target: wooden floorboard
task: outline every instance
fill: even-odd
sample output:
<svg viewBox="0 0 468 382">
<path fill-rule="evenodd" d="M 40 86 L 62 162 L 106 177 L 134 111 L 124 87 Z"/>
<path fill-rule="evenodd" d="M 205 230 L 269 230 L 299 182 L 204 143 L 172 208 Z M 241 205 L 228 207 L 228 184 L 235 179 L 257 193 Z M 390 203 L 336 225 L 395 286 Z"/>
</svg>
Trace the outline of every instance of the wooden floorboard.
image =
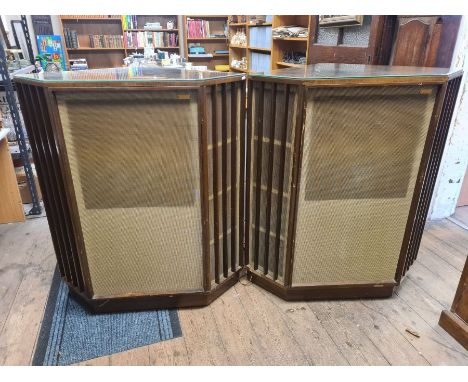
<svg viewBox="0 0 468 382">
<path fill-rule="evenodd" d="M 468 249 L 468 231 L 448 220 L 427 223 L 418 258 L 391 299 L 339 301 L 287 302 L 246 281 L 237 284 L 207 308 L 178 310 L 183 336 L 178 338 L 83 362 L 79 365 L 468 365 L 468 352 L 437 325 L 441 310 L 450 307 Z M 54 253 L 45 217 L 0 227 L 0 365 L 27 365 L 31 362 L 55 265 Z M 417 333 L 419 337 L 410 334 L 407 329 Z"/>
</svg>

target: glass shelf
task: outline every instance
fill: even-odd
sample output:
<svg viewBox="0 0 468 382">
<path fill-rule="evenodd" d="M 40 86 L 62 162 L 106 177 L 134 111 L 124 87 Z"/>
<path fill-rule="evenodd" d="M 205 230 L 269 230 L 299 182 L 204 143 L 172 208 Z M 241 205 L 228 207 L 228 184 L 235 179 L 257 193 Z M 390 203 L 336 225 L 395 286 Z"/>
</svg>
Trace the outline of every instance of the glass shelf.
<svg viewBox="0 0 468 382">
<path fill-rule="evenodd" d="M 178 68 L 169 68 L 154 66 L 143 66 L 139 67 L 126 67 L 116 68 L 96 69 L 80 71 L 44 72 L 33 74 L 23 74 L 15 76 L 15 80 L 21 80 L 44 83 L 70 83 L 93 82 L 119 82 L 123 81 L 136 82 L 197 81 L 219 79 L 242 76 L 243 74 L 226 72 L 189 70 Z"/>
<path fill-rule="evenodd" d="M 309 65 L 301 67 L 295 67 L 275 70 L 271 70 L 267 72 L 259 72 L 250 74 L 253 77 L 262 77 L 307 80 L 334 79 L 359 78 L 399 77 L 438 77 L 436 76 L 446 77 L 456 73 L 447 68 L 418 67 L 396 66 L 374 65 L 335 64 L 334 64 L 322 63 L 321 64 Z"/>
</svg>

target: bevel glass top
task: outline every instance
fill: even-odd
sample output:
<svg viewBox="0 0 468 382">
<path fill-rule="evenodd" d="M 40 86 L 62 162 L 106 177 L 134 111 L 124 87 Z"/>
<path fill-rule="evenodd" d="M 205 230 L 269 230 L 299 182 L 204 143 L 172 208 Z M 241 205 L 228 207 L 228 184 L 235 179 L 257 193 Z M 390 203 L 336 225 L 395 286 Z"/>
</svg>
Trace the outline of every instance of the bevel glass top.
<svg viewBox="0 0 468 382">
<path fill-rule="evenodd" d="M 123 81 L 130 82 L 146 82 L 189 81 L 199 81 L 235 77 L 239 77 L 244 74 L 238 73 L 211 71 L 186 70 L 181 68 L 168 68 L 153 66 L 141 66 L 139 67 L 126 67 L 99 69 L 94 69 L 79 71 L 46 72 L 17 75 L 14 79 L 25 79 L 23 80 L 51 83 L 65 83 L 69 82 L 73 83 L 88 82 L 119 82 Z"/>
<path fill-rule="evenodd" d="M 418 67 L 400 66 L 370 65 L 337 64 L 324 63 L 322 64 L 309 65 L 302 67 L 294 67 L 249 74 L 254 77 L 261 77 L 306 80 L 336 79 L 355 78 L 401 77 L 416 77 L 439 76 L 445 77 L 455 73 L 446 68 Z"/>
</svg>

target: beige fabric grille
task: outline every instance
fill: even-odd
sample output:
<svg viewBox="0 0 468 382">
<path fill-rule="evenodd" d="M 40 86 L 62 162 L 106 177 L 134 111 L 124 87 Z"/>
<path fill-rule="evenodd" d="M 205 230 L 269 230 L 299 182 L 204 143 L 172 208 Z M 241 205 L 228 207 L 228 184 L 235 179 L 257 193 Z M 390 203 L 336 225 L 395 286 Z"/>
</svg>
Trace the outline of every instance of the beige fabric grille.
<svg viewBox="0 0 468 382">
<path fill-rule="evenodd" d="M 344 282 L 374 282 L 393 281 L 424 145 L 435 101 L 436 89 L 431 87 L 385 87 L 377 88 L 314 89 L 308 91 L 306 120 L 304 132 L 303 160 L 299 198 L 293 272 L 293 285 L 304 284 Z"/>
<path fill-rule="evenodd" d="M 156 293 L 198 289 L 202 288 L 202 258 L 198 134 L 197 93 L 184 91 L 165 91 L 161 92 L 126 92 L 58 94 L 57 99 L 78 207 L 94 293 L 98 296 L 108 296 L 132 293 Z"/>
</svg>

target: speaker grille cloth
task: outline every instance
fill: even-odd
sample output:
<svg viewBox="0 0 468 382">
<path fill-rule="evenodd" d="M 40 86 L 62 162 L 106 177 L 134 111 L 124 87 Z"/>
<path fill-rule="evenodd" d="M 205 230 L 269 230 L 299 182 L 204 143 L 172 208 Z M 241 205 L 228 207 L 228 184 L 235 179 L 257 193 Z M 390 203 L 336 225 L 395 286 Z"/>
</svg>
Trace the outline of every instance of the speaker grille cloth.
<svg viewBox="0 0 468 382">
<path fill-rule="evenodd" d="M 357 282 L 391 282 L 394 278 L 423 149 L 435 101 L 436 89 L 432 87 L 396 87 L 368 88 L 311 89 L 307 95 L 307 110 L 304 134 L 301 182 L 299 194 L 293 273 L 293 285 L 320 283 Z"/>
<path fill-rule="evenodd" d="M 193 290 L 202 288 L 202 257 L 198 135 L 197 93 L 184 91 L 165 91 L 161 92 L 126 92 L 58 94 L 57 99 L 78 207 L 94 293 L 98 296 L 108 296 L 132 293 L 159 293 L 167 291 Z"/>
</svg>

